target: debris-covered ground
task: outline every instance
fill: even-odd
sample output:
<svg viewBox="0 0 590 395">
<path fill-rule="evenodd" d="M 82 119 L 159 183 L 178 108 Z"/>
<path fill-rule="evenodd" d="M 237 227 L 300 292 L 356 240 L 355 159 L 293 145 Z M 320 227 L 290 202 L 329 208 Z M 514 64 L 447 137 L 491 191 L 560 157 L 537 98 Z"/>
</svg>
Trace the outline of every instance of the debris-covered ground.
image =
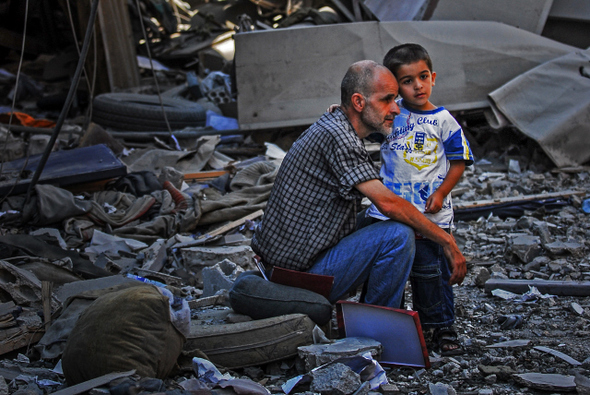
<svg viewBox="0 0 590 395">
<path fill-rule="evenodd" d="M 109 91 L 117 70 L 95 81 L 87 68 L 38 185 L 31 180 L 62 111 L 77 58 L 71 36 L 59 33 L 50 40 L 36 26 L 29 32 L 37 46 L 47 38 L 60 52 L 50 56 L 33 44 L 21 60 L 16 49 L 0 51 L 0 162 L 0 393 L 39 394 L 61 391 L 122 394 L 155 393 L 275 394 L 287 392 L 287 381 L 304 374 L 309 379 L 288 393 L 359 394 L 370 392 L 365 380 L 340 363 L 312 373 L 310 356 L 296 348 L 321 339 L 309 317 L 285 314 L 267 321 L 234 312 L 229 292 L 239 274 L 256 269 L 249 245 L 253 230 L 262 215 L 282 156 L 305 126 L 248 131 L 239 130 L 236 115 L 235 69 L 222 47 L 228 33 L 371 20 L 371 10 L 385 12 L 376 3 L 351 1 L 227 1 L 129 1 L 130 31 L 140 56 L 137 84 L 92 102 L 93 93 Z M 469 271 L 463 285 L 455 288 L 456 326 L 465 354 L 445 357 L 432 348 L 426 332 L 431 368 L 385 366 L 388 382 L 372 390 L 387 394 L 493 394 L 590 393 L 590 252 L 587 241 L 590 229 L 590 166 L 556 167 L 540 146 L 513 126 L 491 128 L 481 109 L 454 111 L 470 142 L 476 161 L 453 191 L 456 218 L 454 234 L 467 259 Z M 144 281 L 165 290 L 142 296 L 143 303 L 165 300 L 163 314 L 139 325 L 136 321 L 159 312 L 153 305 L 140 305 L 133 295 Z M 43 28 L 63 33 L 69 31 L 68 8 L 50 6 L 54 24 Z M 320 325 L 331 339 L 338 336 L 335 310 L 330 325 Z M 2 22 L 18 7 L 11 1 L 0 9 Z M 81 21 L 88 10 L 81 4 L 73 9 Z M 90 313 L 89 305 L 100 298 L 104 305 Z M 170 119 L 161 119 L 160 104 L 167 106 Z M 5 26 L 14 33 L 22 26 L 12 21 Z M 366 143 L 377 160 L 379 145 Z M 413 19 L 428 11 L 426 0 Z M 219 373 L 205 363 L 208 358 L 216 362 Z M 408 285 L 406 303 L 411 309 L 411 289 Z M 32 20 L 44 19 L 36 8 Z M 85 373 L 102 378 L 88 382 Z M 151 373 L 133 375 L 132 368 Z M 130 348 L 118 341 L 130 338 Z"/>
</svg>

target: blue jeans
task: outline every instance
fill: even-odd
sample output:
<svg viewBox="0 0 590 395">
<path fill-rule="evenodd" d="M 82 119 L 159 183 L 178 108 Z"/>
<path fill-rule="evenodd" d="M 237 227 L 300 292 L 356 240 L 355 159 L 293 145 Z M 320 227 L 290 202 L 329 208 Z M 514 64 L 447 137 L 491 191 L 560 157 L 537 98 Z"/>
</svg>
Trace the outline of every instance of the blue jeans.
<svg viewBox="0 0 590 395">
<path fill-rule="evenodd" d="M 449 264 L 440 245 L 428 239 L 416 239 L 416 252 L 410 276 L 410 280 L 412 287 L 413 307 L 419 314 L 421 324 L 423 328 L 437 328 L 451 326 L 454 322 L 454 304 L 453 289 L 448 283 L 451 273 Z"/>
<path fill-rule="evenodd" d="M 329 298 L 332 303 L 346 297 L 349 292 L 356 289 L 367 281 L 367 290 L 364 303 L 399 308 L 414 259 L 415 239 L 413 230 L 406 225 L 392 221 L 380 221 L 361 228 L 341 240 L 338 244 L 322 253 L 308 272 L 334 276 L 334 284 Z"/>
</svg>

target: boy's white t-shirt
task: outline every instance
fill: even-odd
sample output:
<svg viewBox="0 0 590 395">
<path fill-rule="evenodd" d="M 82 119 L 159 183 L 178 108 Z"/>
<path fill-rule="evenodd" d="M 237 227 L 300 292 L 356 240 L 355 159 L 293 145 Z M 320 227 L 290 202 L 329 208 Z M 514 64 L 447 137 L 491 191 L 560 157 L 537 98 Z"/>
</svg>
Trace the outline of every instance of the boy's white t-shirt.
<svg viewBox="0 0 590 395">
<path fill-rule="evenodd" d="M 380 172 L 384 185 L 398 195 L 412 203 L 419 211 L 424 212 L 426 200 L 441 184 L 446 176 L 449 168 L 449 160 L 465 160 L 467 166 L 473 162 L 473 158 L 469 145 L 459 124 L 443 106 L 430 111 L 410 110 L 404 106 L 403 100 L 399 100 L 400 114 L 394 120 L 393 130 L 381 146 L 381 168 Z M 424 214 L 441 228 L 451 228 L 453 220 L 453 211 L 450 193 L 444 198 L 441 210 L 434 214 Z M 372 204 L 365 215 L 384 220 L 388 219 Z"/>
</svg>

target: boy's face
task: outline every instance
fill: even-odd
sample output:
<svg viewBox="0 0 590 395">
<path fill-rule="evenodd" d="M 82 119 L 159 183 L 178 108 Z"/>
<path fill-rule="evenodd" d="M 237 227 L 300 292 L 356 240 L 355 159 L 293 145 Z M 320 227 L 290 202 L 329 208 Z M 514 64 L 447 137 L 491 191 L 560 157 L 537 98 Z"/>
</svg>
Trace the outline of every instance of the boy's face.
<svg viewBox="0 0 590 395">
<path fill-rule="evenodd" d="M 396 76 L 399 86 L 399 93 L 404 100 L 409 106 L 418 110 L 427 111 L 432 110 L 437 107 L 428 101 L 431 95 L 432 87 L 435 83 L 436 73 L 430 71 L 425 61 L 421 60 L 414 63 L 406 64 L 399 67 L 396 71 Z"/>
</svg>

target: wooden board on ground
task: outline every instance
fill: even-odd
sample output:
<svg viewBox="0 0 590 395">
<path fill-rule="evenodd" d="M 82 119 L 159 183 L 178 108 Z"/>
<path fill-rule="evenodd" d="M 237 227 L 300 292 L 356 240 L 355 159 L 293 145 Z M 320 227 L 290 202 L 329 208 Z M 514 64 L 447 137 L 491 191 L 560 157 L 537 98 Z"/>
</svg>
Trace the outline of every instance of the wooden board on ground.
<svg viewBox="0 0 590 395">
<path fill-rule="evenodd" d="M 453 204 L 455 210 L 459 210 L 480 207 L 491 206 L 508 203 L 527 202 L 527 201 L 540 200 L 554 198 L 566 198 L 575 195 L 584 195 L 588 192 L 584 191 L 567 190 L 569 191 L 540 194 L 501 198 L 497 199 L 482 200 L 470 202 L 458 202 Z"/>
</svg>

